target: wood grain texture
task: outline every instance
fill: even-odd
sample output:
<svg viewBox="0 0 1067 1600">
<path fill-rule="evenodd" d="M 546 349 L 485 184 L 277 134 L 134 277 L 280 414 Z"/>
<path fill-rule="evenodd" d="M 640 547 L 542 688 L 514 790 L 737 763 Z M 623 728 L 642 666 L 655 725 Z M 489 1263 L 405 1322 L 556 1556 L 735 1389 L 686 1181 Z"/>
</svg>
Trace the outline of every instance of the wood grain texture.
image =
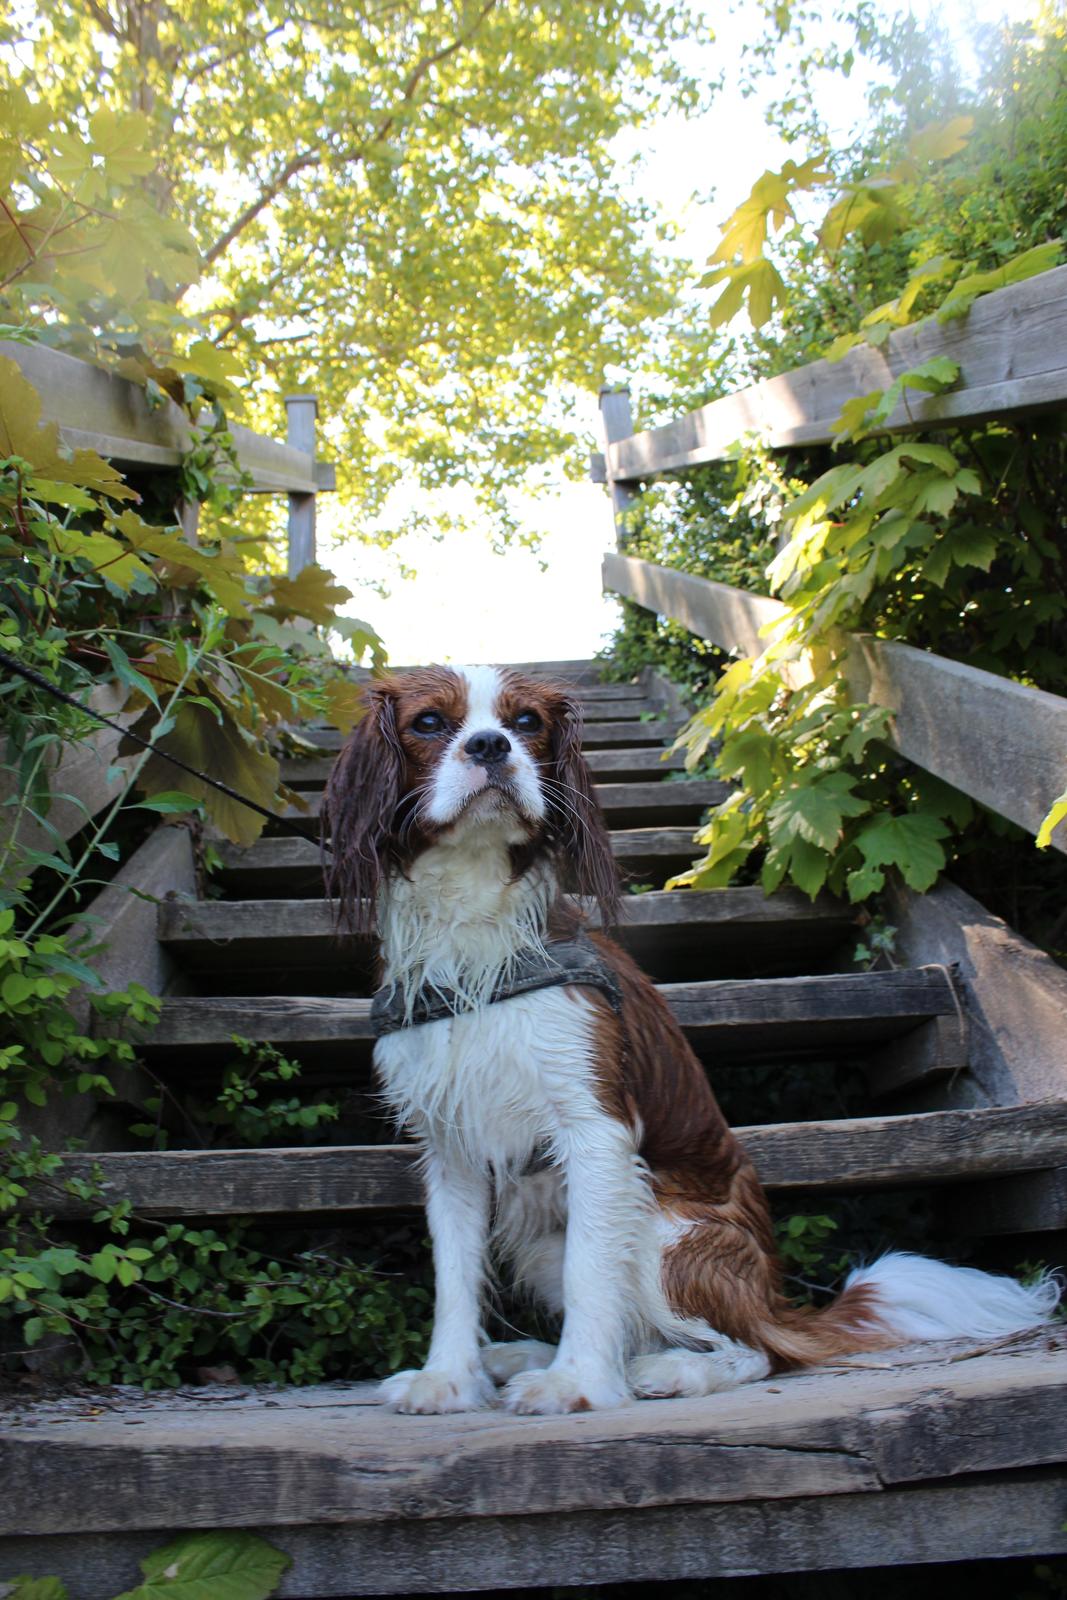
<svg viewBox="0 0 1067 1600">
<path fill-rule="evenodd" d="M 609 553 L 602 560 L 603 589 L 624 595 L 642 606 L 681 624 L 697 635 L 738 656 L 760 655 L 767 643 L 759 630 L 785 616 L 786 606 L 772 598 L 625 555 Z"/>
<path fill-rule="evenodd" d="M 101 724 L 76 743 L 59 745 L 58 751 L 47 756 L 52 801 L 44 828 L 31 818 L 23 817 L 16 836 L 20 846 L 50 852 L 55 849 L 55 831 L 67 841 L 118 796 L 128 779 L 129 768 L 136 758 L 117 756 L 123 733 Z M 121 728 L 135 721 L 140 712 L 124 713 L 121 709 L 129 694 L 125 686 L 105 684 L 93 688 L 87 701 L 95 710 L 115 721 Z M 18 790 L 12 773 L 4 772 L 0 774 L 0 805 L 11 800 Z"/>
<path fill-rule="evenodd" d="M 898 1036 L 939 1015 L 956 1014 L 951 983 L 942 969 L 736 980 L 725 979 L 660 985 L 660 991 L 694 1046 L 720 1060 L 760 1051 L 817 1049 L 837 1043 Z M 158 1023 L 140 1045 L 150 1055 L 203 1048 L 230 1049 L 233 1035 L 289 1047 L 368 1045 L 372 1038 L 369 998 L 259 994 L 167 998 Z"/>
<path fill-rule="evenodd" d="M 1067 699 L 911 646 L 858 634 L 851 636 L 844 671 L 853 700 L 884 706 L 893 712 L 889 741 L 899 753 L 1035 835 L 1063 786 L 1067 728 Z M 767 643 L 758 630 L 784 615 L 785 609 L 778 601 L 610 553 L 603 562 L 604 586 L 668 617 L 735 654 L 760 654 Z M 1052 847 L 1067 852 L 1067 820 L 1053 833 Z"/>
<path fill-rule="evenodd" d="M 315 1391 L 285 1390 L 230 1403 L 170 1395 L 163 1403 L 125 1391 L 94 1416 L 43 1403 L 5 1421 L 0 1462 L 6 1492 L 0 1504 L 0 1533 L 20 1536 L 143 1528 L 433 1521 L 566 1512 L 882 1493 L 885 1487 L 956 1475 L 1057 1463 L 1067 1431 L 1064 1352 L 1045 1336 L 1013 1353 L 980 1353 L 951 1362 L 928 1353 L 911 1364 L 807 1373 L 697 1400 L 649 1402 L 568 1417 L 512 1418 L 495 1411 L 448 1417 L 399 1417 L 368 1403 L 366 1387 L 333 1385 Z"/>
<path fill-rule="evenodd" d="M 831 1192 L 959 1181 L 1055 1167 L 1067 1163 L 1067 1104 L 1036 1107 L 1013 1107 L 762 1125 L 735 1130 L 753 1159 L 762 1182 L 771 1190 L 813 1189 Z M 62 1173 L 87 1178 L 98 1168 L 106 1201 L 129 1198 L 137 1214 L 151 1216 L 290 1214 L 410 1207 L 421 1203 L 416 1148 L 410 1145 L 107 1153 L 64 1156 Z M 55 1214 L 72 1218 L 97 1208 L 51 1186 L 32 1195 L 26 1205 L 45 1204 Z"/>
<path fill-rule="evenodd" d="M 1002 1236 L 1067 1230 L 1067 1165 L 1046 1170 L 1001 1178 L 980 1184 L 966 1185 L 945 1195 L 942 1205 L 943 1215 L 949 1227 L 973 1237 Z"/>
<path fill-rule="evenodd" d="M 217 882 L 228 892 L 266 897 L 323 896 L 322 869 L 318 846 L 309 839 L 265 837 L 246 850 L 221 841 L 218 846 L 220 865 Z M 637 828 L 611 831 L 609 838 L 618 865 L 629 880 L 639 882 L 654 878 L 661 886 L 666 877 L 689 866 L 699 849 L 693 843 L 693 828 L 669 828 Z"/>
<path fill-rule="evenodd" d="M 635 747 L 655 747 L 664 748 L 670 744 L 687 719 L 682 716 L 660 716 L 649 720 L 608 720 L 588 723 L 584 726 L 582 745 L 584 753 L 592 749 Z M 316 750 L 337 751 L 344 742 L 344 737 L 335 729 L 302 730 L 302 735 Z"/>
<path fill-rule="evenodd" d="M 142 387 L 47 346 L 0 341 L 0 354 L 13 360 L 42 396 L 44 420 L 58 422 L 63 440 L 73 448 L 87 447 L 118 461 L 177 468 L 192 442 L 191 424 L 178 406 L 166 399 L 158 409 L 150 409 Z M 254 490 L 268 492 L 299 492 L 313 494 L 326 486 L 318 481 L 311 456 L 236 424 L 231 426 L 241 467 L 252 475 Z"/>
<path fill-rule="evenodd" d="M 669 894 L 657 891 L 621 897 L 622 924 L 614 933 L 648 975 L 659 981 L 686 981 L 794 974 L 824 968 L 833 962 L 853 929 L 852 909 L 829 900 L 812 905 L 806 896 L 786 891 L 767 899 L 757 887 Z M 336 935 L 330 906 L 318 899 L 195 902 L 174 900 L 159 907 L 158 938 L 184 972 L 242 992 L 271 988 L 277 993 L 357 991 L 372 984 L 377 939 Z"/>
<path fill-rule="evenodd" d="M 1051 1468 L 898 1489 L 714 1505 L 683 1504 L 664 1507 L 424 1521 L 258 1526 L 252 1530 L 286 1552 L 293 1562 L 276 1591 L 279 1600 L 348 1600 L 355 1595 L 443 1593 L 706 1579 L 756 1574 L 1050 1556 L 1067 1551 L 1062 1509 L 1067 1498 L 1067 1472 Z M 137 1563 L 183 1529 L 0 1538 L 0 1571 L 60 1577 L 81 1600 L 108 1600 L 142 1581 Z"/>
<path fill-rule="evenodd" d="M 713 402 L 661 426 L 606 444 L 605 455 L 609 480 L 618 488 L 648 477 L 722 459 L 747 432 L 756 431 L 770 448 L 829 443 L 845 401 L 889 386 L 897 375 L 934 356 L 947 356 L 961 367 L 960 383 L 950 392 L 939 396 L 908 395 L 887 420 L 888 429 L 912 430 L 948 426 L 1063 403 L 1067 394 L 1067 267 L 1060 267 L 977 300 L 966 317 L 943 325 L 932 319 L 894 331 L 881 350 L 862 344 L 838 362 L 816 361 Z"/>
<path fill-rule="evenodd" d="M 685 771 L 685 752 L 670 752 L 653 747 L 628 750 L 622 749 L 586 750 L 585 759 L 592 773 L 603 783 L 630 782 L 662 777 L 668 773 Z M 333 758 L 288 758 L 281 762 L 281 778 L 289 786 L 300 790 L 320 788 L 326 783 L 333 765 Z"/>
<path fill-rule="evenodd" d="M 888 890 L 887 915 L 897 930 L 897 959 L 909 964 L 940 963 L 951 966 L 957 975 L 969 1020 L 968 1054 L 971 1077 L 991 1103 L 1033 1102 L 1053 1098 L 1067 1101 L 1067 971 L 954 884 L 945 882 L 923 896 L 896 885 Z"/>
<path fill-rule="evenodd" d="M 708 807 L 719 805 L 734 792 L 734 785 L 715 780 L 685 778 L 665 784 L 661 781 L 596 783 L 594 794 L 610 828 L 638 827 L 651 819 L 665 827 L 691 823 L 694 829 Z M 322 798 L 320 794 L 308 794 L 304 799 L 306 810 L 292 805 L 282 813 L 286 821 L 299 827 L 310 837 L 318 838 Z"/>
</svg>

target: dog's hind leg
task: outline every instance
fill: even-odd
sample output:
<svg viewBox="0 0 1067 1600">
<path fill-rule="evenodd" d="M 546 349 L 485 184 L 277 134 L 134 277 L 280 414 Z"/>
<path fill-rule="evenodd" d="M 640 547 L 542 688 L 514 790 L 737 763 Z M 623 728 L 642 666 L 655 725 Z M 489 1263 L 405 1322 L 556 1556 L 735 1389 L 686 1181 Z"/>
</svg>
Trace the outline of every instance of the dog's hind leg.
<svg viewBox="0 0 1067 1600">
<path fill-rule="evenodd" d="M 515 1340 L 490 1344 L 482 1350 L 482 1360 L 486 1371 L 495 1384 L 502 1385 L 521 1372 L 543 1369 L 550 1365 L 556 1354 L 556 1347 L 545 1342 L 534 1340 Z"/>
<path fill-rule="evenodd" d="M 722 1337 L 721 1346 L 711 1350 L 670 1349 L 636 1358 L 627 1366 L 627 1378 L 637 1398 L 695 1397 L 731 1389 L 769 1376 L 771 1364 L 764 1354 L 741 1343 Z"/>
</svg>

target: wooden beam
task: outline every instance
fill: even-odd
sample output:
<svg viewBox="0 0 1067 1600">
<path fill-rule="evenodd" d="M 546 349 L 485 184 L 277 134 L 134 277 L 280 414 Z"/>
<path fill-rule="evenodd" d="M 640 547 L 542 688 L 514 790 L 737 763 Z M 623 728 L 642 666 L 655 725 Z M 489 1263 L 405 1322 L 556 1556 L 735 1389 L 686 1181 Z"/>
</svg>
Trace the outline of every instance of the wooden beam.
<svg viewBox="0 0 1067 1600">
<path fill-rule="evenodd" d="M 1067 699 L 905 644 L 852 635 L 845 669 L 852 699 L 886 707 L 893 712 L 892 744 L 904 756 L 1035 835 L 1048 811 L 1067 783 Z M 1067 853 L 1067 825 L 1057 827 L 1051 844 Z"/>
<path fill-rule="evenodd" d="M 840 1049 L 898 1037 L 938 1016 L 956 1013 L 952 985 L 944 972 L 934 969 L 817 976 L 731 979 L 663 984 L 658 988 L 695 1049 L 721 1062 L 760 1055 Z M 183 997 L 165 1000 L 160 1020 L 139 1046 L 145 1053 L 186 1053 L 199 1049 L 231 1052 L 233 1035 L 304 1050 L 340 1051 L 348 1062 L 356 1045 L 368 1049 L 373 1039 L 369 998 L 257 994 Z"/>
<path fill-rule="evenodd" d="M 98 949 L 91 962 L 105 992 L 122 990 L 134 982 L 159 995 L 176 979 L 177 963 L 155 935 L 159 903 L 168 893 L 195 893 L 196 878 L 191 837 L 186 826 L 159 826 L 133 853 L 108 884 L 85 909 L 82 921 L 71 930 Z M 113 1084 L 116 1099 L 89 1094 L 53 1095 L 43 1107 L 25 1103 L 20 1109 L 20 1128 L 24 1136 L 38 1136 L 46 1149 L 63 1148 L 68 1139 L 79 1139 L 87 1150 L 110 1149 L 129 1143 L 130 1106 L 142 1107 L 158 1088 L 139 1065 L 107 1061 L 101 1065 Z M 87 989 L 80 987 L 70 996 L 69 1007 L 81 1028 L 90 1032 L 93 1024 Z"/>
<path fill-rule="evenodd" d="M 956 1231 L 980 1238 L 1067 1230 L 1067 1165 L 1048 1170 L 1005 1177 L 978 1184 L 969 1184 L 947 1193 L 942 1202 L 942 1212 L 947 1225 Z"/>
<path fill-rule="evenodd" d="M 665 775 L 669 772 L 682 772 L 685 768 L 685 755 L 683 751 L 674 752 L 654 747 L 631 749 L 585 750 L 584 757 L 591 772 L 602 782 L 611 783 L 640 781 Z M 320 788 L 325 785 L 333 766 L 332 758 L 308 758 L 290 757 L 281 761 L 281 780 L 289 786 L 301 790 Z"/>
<path fill-rule="evenodd" d="M 218 882 L 244 896 L 259 895 L 266 897 L 320 897 L 323 892 L 322 865 L 317 845 L 310 840 L 265 837 L 246 850 L 222 842 L 218 846 L 220 861 Z M 655 880 L 661 885 L 668 876 L 689 867 L 700 850 L 693 842 L 693 828 L 636 828 L 610 832 L 609 839 L 616 861 L 626 880 L 638 883 Z"/>
<path fill-rule="evenodd" d="M 1067 400 L 1067 269 L 1066 265 L 978 299 L 964 318 L 940 325 L 934 318 L 893 332 L 884 347 L 858 346 L 837 363 L 819 360 L 713 402 L 659 427 L 606 444 L 607 475 L 617 486 L 722 459 L 751 432 L 772 449 L 829 443 L 844 402 L 890 385 L 898 375 L 935 356 L 946 356 L 961 366 L 960 386 L 938 397 L 909 393 L 885 424 L 893 431 L 952 426 L 1060 405 Z"/>
<path fill-rule="evenodd" d="M 169 399 L 153 411 L 141 386 L 72 356 L 38 344 L 26 345 L 0 339 L 0 354 L 13 360 L 41 395 L 43 421 L 58 422 L 63 441 L 72 448 L 89 448 L 122 464 L 176 468 L 192 443 L 192 429 L 187 415 Z M 241 467 L 252 475 L 254 490 L 262 492 L 292 492 L 313 495 L 326 487 L 311 455 L 236 424 L 231 426 Z"/>
<path fill-rule="evenodd" d="M 854 909 L 825 896 L 814 903 L 797 891 L 783 890 L 768 898 L 756 887 L 680 893 L 652 892 L 622 897 L 618 935 L 623 944 L 653 978 L 679 980 L 807 970 L 828 960 L 854 927 Z M 158 908 L 158 939 L 187 972 L 277 973 L 277 981 L 291 988 L 302 975 L 349 972 L 351 989 L 357 973 L 369 977 L 377 940 L 338 936 L 331 907 L 322 900 L 168 900 Z"/>
<path fill-rule="evenodd" d="M 422 1203 L 417 1146 L 385 1145 L 79 1154 L 63 1156 L 62 1174 L 87 1179 L 100 1172 L 102 1199 L 88 1202 L 66 1193 L 55 1180 L 32 1189 L 27 1205 L 46 1205 L 50 1213 L 65 1217 L 89 1216 L 99 1205 L 127 1198 L 138 1215 L 159 1217 L 323 1213 L 413 1207 Z M 811 1190 L 830 1192 L 954 1182 L 1049 1168 L 1067 1163 L 1067 1104 L 981 1109 L 745 1127 L 735 1130 L 754 1162 L 762 1182 L 773 1191 Z"/>
<path fill-rule="evenodd" d="M 413 1522 L 435 1527 L 440 1541 L 461 1519 L 614 1510 L 630 1513 L 657 1506 L 764 1503 L 764 1530 L 774 1525 L 782 1501 L 842 1496 L 879 1498 L 890 1486 L 1059 1463 L 1067 1430 L 1062 1341 L 1047 1333 L 1008 1352 L 984 1353 L 978 1340 L 948 1346 L 956 1361 L 928 1345 L 880 1358 L 880 1364 L 778 1378 L 700 1399 L 635 1402 L 615 1410 L 531 1419 L 490 1411 L 449 1416 L 398 1416 L 377 1405 L 368 1385 L 261 1391 L 233 1396 L 219 1390 L 159 1396 L 109 1390 L 106 1407 L 90 1407 L 82 1394 L 67 1402 L 24 1404 L 6 1421 L 0 1446 L 0 1532 L 9 1535 L 264 1525 L 283 1530 L 294 1523 L 397 1525 L 398 1535 Z"/>
<path fill-rule="evenodd" d="M 1067 699 L 911 646 L 859 634 L 850 636 L 845 672 L 853 700 L 887 707 L 894 713 L 889 739 L 899 753 L 1034 835 L 1067 780 Z M 604 586 L 676 621 L 735 654 L 760 654 L 765 646 L 758 627 L 776 621 L 786 610 L 778 601 L 611 553 L 603 558 Z M 1053 833 L 1052 846 L 1067 853 L 1067 820 Z"/>
<path fill-rule="evenodd" d="M 991 1104 L 1067 1100 L 1067 971 L 954 884 L 945 881 L 924 895 L 895 884 L 887 890 L 886 916 L 896 930 L 896 959 L 908 965 L 938 964 L 952 968 L 962 992 L 968 1023 L 968 1076 L 950 1086 L 971 1099 L 975 1085 Z M 942 1088 L 941 1104 L 961 1104 Z"/>
<path fill-rule="evenodd" d="M 282 1591 L 289 1600 L 325 1600 L 325 1596 L 398 1595 L 534 1589 L 650 1583 L 743 1576 L 1017 1558 L 1048 1558 L 1067 1551 L 1063 1509 L 1067 1494 L 1067 1472 L 1051 1467 L 1042 1471 L 992 1475 L 899 1489 L 713 1505 L 693 1503 L 633 1509 L 461 1518 L 426 1521 L 337 1523 L 289 1522 L 282 1528 L 261 1524 L 251 1530 L 283 1549 L 293 1562 Z M 58 1577 L 85 1600 L 102 1600 L 141 1583 L 138 1564 L 170 1536 L 165 1531 L 138 1531 L 136 1514 L 122 1531 L 0 1538 L 0 1571 Z M 185 1492 L 176 1493 L 174 1521 L 189 1526 Z M 219 1391 L 207 1391 L 201 1404 L 217 1402 Z"/>
<path fill-rule="evenodd" d="M 676 571 L 636 558 L 608 552 L 602 560 L 603 589 L 624 595 L 642 606 L 680 624 L 736 656 L 760 655 L 768 642 L 760 630 L 784 617 L 787 608 L 778 601 L 698 576 Z"/>
<path fill-rule="evenodd" d="M 705 810 L 721 803 L 734 792 L 734 784 L 718 780 L 684 778 L 667 784 L 658 780 L 627 783 L 595 784 L 593 792 L 610 828 L 636 827 L 653 818 L 662 826 L 676 826 L 690 823 L 695 829 Z M 322 794 L 312 793 L 304 797 L 307 809 L 293 805 L 281 814 L 285 820 L 315 838 L 319 835 Z"/>
<path fill-rule="evenodd" d="M 17 842 L 24 847 L 51 852 L 56 848 L 53 830 L 66 842 L 117 796 L 128 780 L 129 769 L 137 756 L 118 757 L 122 734 L 106 726 L 97 726 L 82 739 L 59 746 L 58 753 L 48 758 L 52 801 L 44 827 L 28 816 L 23 818 L 17 830 Z M 111 683 L 96 686 L 88 696 L 89 705 L 123 727 L 135 722 L 140 712 L 125 713 L 120 709 L 129 695 L 127 687 Z M 17 788 L 9 772 L 0 774 L 0 803 L 4 803 L 10 824 L 12 800 Z"/>
</svg>

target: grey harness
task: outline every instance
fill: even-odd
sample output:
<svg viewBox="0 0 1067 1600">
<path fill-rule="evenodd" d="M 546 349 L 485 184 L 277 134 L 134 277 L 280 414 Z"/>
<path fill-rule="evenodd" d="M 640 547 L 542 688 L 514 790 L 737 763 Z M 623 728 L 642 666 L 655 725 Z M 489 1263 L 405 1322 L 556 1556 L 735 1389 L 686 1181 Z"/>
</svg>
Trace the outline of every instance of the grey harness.
<svg viewBox="0 0 1067 1600">
<path fill-rule="evenodd" d="M 496 1003 L 544 988 L 575 985 L 594 987 L 604 994 L 617 1014 L 622 1012 L 622 992 L 616 976 L 594 945 L 585 935 L 580 934 L 572 939 L 546 941 L 544 955 L 533 951 L 516 959 L 507 981 L 499 984 L 488 996 L 489 1003 Z M 416 994 L 409 1022 L 403 992 L 394 984 L 380 988 L 373 996 L 370 1015 L 373 1034 L 377 1038 L 405 1027 L 464 1014 L 470 1010 L 461 997 L 449 989 L 426 986 Z"/>
</svg>

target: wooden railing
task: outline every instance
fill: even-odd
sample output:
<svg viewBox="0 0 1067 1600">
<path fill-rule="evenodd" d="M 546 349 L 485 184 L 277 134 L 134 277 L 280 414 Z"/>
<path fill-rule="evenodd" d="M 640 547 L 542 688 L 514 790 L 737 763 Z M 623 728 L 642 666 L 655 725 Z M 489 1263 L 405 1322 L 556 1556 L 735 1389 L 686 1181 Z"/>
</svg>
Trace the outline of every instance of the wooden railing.
<svg viewBox="0 0 1067 1600">
<path fill-rule="evenodd" d="M 188 416 L 169 399 L 153 409 L 139 385 L 46 346 L 0 340 L 0 354 L 13 360 L 42 397 L 42 421 L 58 423 L 63 442 L 72 448 L 89 448 L 123 467 L 176 471 L 194 439 Z M 334 466 L 315 458 L 316 399 L 311 394 L 286 397 L 288 437 L 284 443 L 235 424 L 232 428 L 239 466 L 250 475 L 252 492 L 289 495 L 288 570 L 291 577 L 316 559 L 316 494 L 335 488 Z M 55 832 L 67 840 L 120 791 L 130 757 L 119 758 L 120 734 L 103 726 L 74 746 L 65 747 L 50 777 L 54 796 L 48 819 L 49 831 L 29 822 L 20 827 L 19 840 L 32 848 L 51 849 Z M 117 711 L 125 696 L 105 684 L 91 696 L 94 708 L 123 722 L 136 718 Z M 195 532 L 195 507 L 186 507 L 181 518 L 188 533 Z M 0 783 L 0 801 L 10 789 Z"/>
<path fill-rule="evenodd" d="M 79 359 L 40 345 L 0 341 L 0 355 L 11 358 L 41 395 L 43 421 L 59 423 L 62 440 L 72 448 L 89 448 L 123 466 L 176 470 L 192 443 L 192 426 L 184 411 L 168 399 L 153 409 L 141 386 Z M 289 576 L 315 560 L 315 503 L 317 494 L 335 488 L 334 466 L 315 458 L 316 399 L 311 394 L 286 397 L 288 440 L 284 443 L 235 424 L 232 428 L 239 466 L 250 475 L 253 493 L 286 493 L 289 498 Z"/>
<path fill-rule="evenodd" d="M 759 631 L 786 611 L 775 599 L 655 565 L 624 554 L 626 511 L 644 480 L 726 458 L 752 432 L 770 449 L 826 444 L 845 401 L 887 387 L 899 374 L 936 355 L 949 356 L 960 368 L 960 382 L 950 393 L 912 398 L 895 409 L 885 426 L 895 430 L 951 427 L 988 418 L 1062 407 L 1067 400 L 1067 266 L 978 299 L 965 319 L 944 325 L 932 321 L 896 331 L 881 350 L 860 346 L 838 362 L 818 361 L 713 402 L 658 428 L 633 432 L 627 391 L 605 390 L 600 398 L 606 449 L 593 460 L 593 479 L 609 484 L 620 551 L 604 557 L 603 587 L 669 618 L 735 655 L 758 655 L 768 643 Z M 1034 834 L 1067 780 L 1067 699 L 911 646 L 859 634 L 850 636 L 845 669 L 852 697 L 892 710 L 891 742 L 902 755 Z M 1067 853 L 1066 822 L 1053 833 L 1052 846 Z"/>
</svg>

